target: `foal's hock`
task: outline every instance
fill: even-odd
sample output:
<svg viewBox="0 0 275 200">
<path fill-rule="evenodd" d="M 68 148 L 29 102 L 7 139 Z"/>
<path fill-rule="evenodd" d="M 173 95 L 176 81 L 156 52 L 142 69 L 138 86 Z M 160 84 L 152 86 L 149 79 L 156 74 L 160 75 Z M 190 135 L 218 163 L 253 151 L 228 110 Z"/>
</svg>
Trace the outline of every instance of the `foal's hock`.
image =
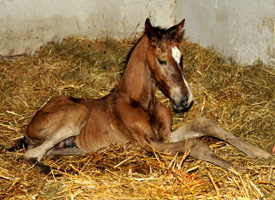
<svg viewBox="0 0 275 200">
<path fill-rule="evenodd" d="M 160 151 L 169 151 L 174 154 L 188 151 L 192 157 L 210 162 L 226 169 L 234 166 L 229 162 L 214 154 L 209 147 L 196 138 L 203 136 L 209 136 L 221 139 L 233 145 L 250 156 L 268 158 L 270 154 L 261 149 L 238 138 L 224 129 L 217 123 L 205 118 L 198 118 L 175 131 L 171 132 L 172 112 L 159 101 L 155 95 L 156 86 L 171 100 L 174 110 L 178 112 L 183 111 L 191 106 L 193 95 L 183 74 L 183 60 L 182 55 L 178 47 L 183 34 L 184 20 L 169 29 L 164 29 L 152 26 L 148 18 L 145 23 L 145 32 L 133 49 L 129 58 L 124 74 L 114 91 L 100 99 L 77 99 L 67 96 L 59 96 L 50 101 L 36 113 L 28 127 L 26 136 L 29 145 L 24 157 L 28 161 L 40 161 L 44 155 L 64 155 L 83 154 L 97 151 L 108 146 L 112 143 L 120 145 L 133 141 L 142 146 L 149 144 L 154 148 Z"/>
</svg>

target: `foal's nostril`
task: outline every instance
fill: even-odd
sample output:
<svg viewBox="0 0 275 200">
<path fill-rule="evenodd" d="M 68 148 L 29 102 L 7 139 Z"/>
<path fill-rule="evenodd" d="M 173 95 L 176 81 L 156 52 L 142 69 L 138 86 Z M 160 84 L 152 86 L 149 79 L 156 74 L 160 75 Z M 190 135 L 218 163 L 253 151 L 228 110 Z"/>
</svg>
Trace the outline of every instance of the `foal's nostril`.
<svg viewBox="0 0 275 200">
<path fill-rule="evenodd" d="M 175 100 L 173 100 L 173 107 L 175 112 L 179 112 L 184 111 L 184 110 L 189 108 L 190 106 L 188 100 L 189 100 L 187 96 L 183 94 L 180 99 L 178 97 L 177 101 Z"/>
<path fill-rule="evenodd" d="M 181 106 L 185 108 L 187 105 L 188 100 L 187 96 L 183 94 L 181 100 Z"/>
</svg>

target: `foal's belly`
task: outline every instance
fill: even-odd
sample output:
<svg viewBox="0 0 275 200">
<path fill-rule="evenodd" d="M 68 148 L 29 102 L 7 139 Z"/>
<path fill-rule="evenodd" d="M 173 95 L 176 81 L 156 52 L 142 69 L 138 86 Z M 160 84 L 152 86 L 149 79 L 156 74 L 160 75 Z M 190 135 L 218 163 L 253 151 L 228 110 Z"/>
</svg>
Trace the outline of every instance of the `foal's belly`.
<svg viewBox="0 0 275 200">
<path fill-rule="evenodd" d="M 86 124 L 81 131 L 79 135 L 75 137 L 75 142 L 78 148 L 85 153 L 93 152 L 98 151 L 109 146 L 110 144 L 114 144 L 121 145 L 131 140 L 125 136 L 118 126 L 117 120 L 110 111 L 104 111 L 99 108 L 93 108 L 91 112 Z"/>
</svg>

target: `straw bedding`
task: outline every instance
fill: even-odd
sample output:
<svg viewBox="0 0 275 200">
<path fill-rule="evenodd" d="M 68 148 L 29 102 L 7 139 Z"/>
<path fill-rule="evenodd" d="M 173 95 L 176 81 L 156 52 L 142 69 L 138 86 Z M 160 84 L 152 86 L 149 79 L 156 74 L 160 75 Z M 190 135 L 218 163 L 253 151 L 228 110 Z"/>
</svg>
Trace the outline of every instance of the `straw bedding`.
<svg viewBox="0 0 275 200">
<path fill-rule="evenodd" d="M 59 43 L 50 43 L 44 46 L 32 56 L 0 57 L 1 90 L 0 97 L 0 199 L 7 199 L 263 199 L 275 199 L 275 161 L 274 156 L 268 160 L 250 158 L 231 146 L 221 141 L 207 138 L 202 139 L 218 154 L 236 164 L 244 167 L 244 171 L 240 173 L 226 171 L 214 165 L 190 158 L 186 155 L 175 157 L 165 153 L 156 152 L 149 147 L 145 148 L 138 147 L 134 144 L 128 144 L 124 146 L 111 146 L 102 153 L 94 153 L 84 156 L 69 156 L 52 158 L 46 157 L 41 161 L 55 169 L 47 176 L 41 173 L 34 167 L 22 160 L 25 148 L 19 148 L 13 152 L 8 151 L 25 133 L 26 127 L 37 110 L 53 97 L 62 94 L 66 94 L 81 98 L 98 98 L 108 94 L 111 89 L 115 87 L 126 65 L 127 54 L 135 43 L 137 39 L 118 41 L 108 39 L 92 41 L 83 37 L 75 37 L 66 39 Z M 274 114 L 275 106 L 275 72 L 274 67 L 267 67 L 259 62 L 252 66 L 240 66 L 232 62 L 228 65 L 222 57 L 211 50 L 203 48 L 187 41 L 183 41 L 180 46 L 184 56 L 185 73 L 194 94 L 194 105 L 187 113 L 174 114 L 174 129 L 198 116 L 205 116 L 217 120 L 227 129 L 231 131 L 236 135 L 270 152 L 275 142 Z M 156 95 L 170 108 L 170 103 L 158 90 Z"/>
</svg>

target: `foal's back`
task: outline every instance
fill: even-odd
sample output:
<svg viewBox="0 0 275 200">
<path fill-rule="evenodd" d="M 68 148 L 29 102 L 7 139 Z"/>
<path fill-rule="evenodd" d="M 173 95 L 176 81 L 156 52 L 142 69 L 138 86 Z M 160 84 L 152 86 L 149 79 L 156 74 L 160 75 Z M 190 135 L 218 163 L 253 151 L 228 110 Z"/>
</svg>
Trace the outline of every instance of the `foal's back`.
<svg viewBox="0 0 275 200">
<path fill-rule="evenodd" d="M 75 136 L 73 141 L 76 145 L 83 153 L 97 151 L 107 146 L 111 143 L 122 144 L 130 140 L 130 138 L 126 136 L 127 130 L 123 126 L 116 115 L 118 112 L 116 109 L 118 99 L 125 95 L 116 93 L 112 93 L 100 99 L 78 99 L 63 95 L 55 98 L 49 102 L 40 110 L 36 113 L 28 127 L 27 132 L 30 148 L 40 145 L 44 141 L 48 138 L 53 138 L 56 133 L 57 135 L 62 128 L 64 133 L 66 130 L 79 132 Z M 64 125 L 66 125 L 65 131 L 64 129 Z"/>
</svg>

